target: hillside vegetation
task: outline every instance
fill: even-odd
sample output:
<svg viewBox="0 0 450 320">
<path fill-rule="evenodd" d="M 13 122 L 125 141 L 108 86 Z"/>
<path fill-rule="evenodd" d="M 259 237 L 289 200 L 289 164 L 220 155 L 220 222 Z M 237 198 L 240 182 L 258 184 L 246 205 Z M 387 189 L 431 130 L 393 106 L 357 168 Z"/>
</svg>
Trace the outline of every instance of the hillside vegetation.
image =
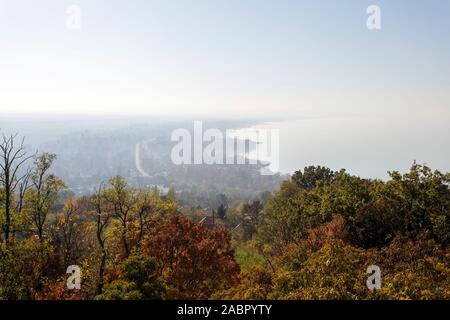
<svg viewBox="0 0 450 320">
<path fill-rule="evenodd" d="M 105 299 L 109 300 L 140 299 L 450 299 L 450 259 L 448 246 L 450 239 L 450 174 L 433 171 L 427 166 L 414 163 L 408 173 L 391 172 L 389 181 L 364 179 L 347 173 L 343 170 L 336 172 L 324 167 L 309 167 L 297 172 L 274 193 L 261 193 L 251 201 L 227 203 L 225 195 L 217 196 L 216 207 L 209 210 L 196 206 L 184 206 L 178 201 L 176 189 L 162 196 L 158 190 L 134 187 L 121 176 L 113 176 L 106 182 L 98 181 L 94 194 L 78 197 L 71 195 L 64 182 L 51 172 L 55 155 L 46 153 L 28 156 L 14 137 L 5 137 L 0 150 L 0 299 Z M 381 269 L 381 289 L 371 290 L 365 285 L 368 278 L 367 268 L 374 265 Z M 81 272 L 81 287 L 67 288 L 68 266 L 77 266 Z M 207 217 L 209 225 L 202 223 Z M 211 211 L 213 216 L 204 216 Z"/>
</svg>

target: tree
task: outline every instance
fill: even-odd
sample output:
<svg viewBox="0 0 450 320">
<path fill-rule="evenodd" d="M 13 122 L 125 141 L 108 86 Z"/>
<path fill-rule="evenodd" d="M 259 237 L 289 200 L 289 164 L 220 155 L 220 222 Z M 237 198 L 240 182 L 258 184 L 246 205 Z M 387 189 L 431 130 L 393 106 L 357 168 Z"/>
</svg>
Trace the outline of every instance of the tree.
<svg viewBox="0 0 450 320">
<path fill-rule="evenodd" d="M 41 291 L 36 293 L 34 297 L 35 300 L 48 300 L 52 301 L 59 300 L 83 300 L 79 290 L 68 290 L 66 282 L 64 278 L 57 281 L 50 283 Z"/>
<path fill-rule="evenodd" d="M 139 246 L 145 235 L 146 228 L 156 221 L 177 213 L 178 208 L 175 200 L 170 197 L 161 197 L 153 192 L 150 192 L 146 190 L 137 191 L 136 202 L 133 209 L 135 213 L 138 226 L 138 232 L 135 243 Z"/>
<path fill-rule="evenodd" d="M 325 243 L 330 242 L 336 240 L 340 240 L 345 243 L 349 243 L 349 236 L 345 229 L 345 220 L 340 216 L 335 216 L 335 218 L 331 221 L 323 224 L 315 228 L 308 229 L 308 236 L 306 240 L 310 248 L 315 251 L 320 249 Z"/>
<path fill-rule="evenodd" d="M 442 248 L 436 241 L 428 239 L 425 234 L 419 234 L 416 239 L 405 241 L 399 237 L 396 238 L 388 245 L 379 250 L 370 250 L 367 254 L 368 263 L 373 264 L 372 260 L 377 262 L 383 272 L 383 284 L 378 296 L 382 299 L 411 300 L 446 300 L 450 299 L 449 284 L 450 286 L 450 250 Z"/>
<path fill-rule="evenodd" d="M 242 227 L 244 231 L 244 239 L 247 240 L 251 239 L 256 232 L 261 218 L 263 207 L 259 200 L 256 200 L 251 203 L 247 203 L 243 205 L 241 216 L 242 214 Z"/>
<path fill-rule="evenodd" d="M 448 245 L 450 241 L 450 173 L 444 174 L 438 171 L 433 171 L 428 167 L 424 165 L 420 165 L 414 162 L 409 172 L 402 175 L 398 171 L 390 172 L 391 180 L 387 182 L 384 188 L 380 190 L 380 194 L 398 203 L 397 210 L 397 214 L 401 220 L 401 233 L 409 239 L 413 239 L 424 230 L 427 230 L 433 238 L 443 245 Z"/>
<path fill-rule="evenodd" d="M 212 299 L 237 300 L 267 300 L 273 289 L 272 279 L 273 273 L 268 271 L 262 267 L 254 266 L 251 270 L 241 273 L 239 277 L 239 283 L 227 290 L 217 292 L 213 295 Z"/>
<path fill-rule="evenodd" d="M 403 209 L 398 204 L 398 202 L 388 198 L 383 197 L 369 202 L 369 203 L 363 205 L 357 209 L 353 225 L 352 242 L 356 245 L 367 249 L 375 247 L 383 247 L 389 243 L 401 229 L 401 218 Z"/>
<path fill-rule="evenodd" d="M 318 214 L 317 210 L 311 204 L 315 201 L 319 201 L 315 196 L 313 197 L 304 190 L 300 189 L 294 182 L 286 181 L 270 200 L 264 209 L 264 212 L 258 225 L 257 233 L 259 238 L 264 244 L 269 245 L 277 252 L 281 252 L 288 244 L 292 242 L 297 243 L 305 238 L 307 229 L 317 220 Z M 308 212 L 314 210 L 314 215 Z"/>
<path fill-rule="evenodd" d="M 280 269 L 274 276 L 274 281 L 273 298 L 284 299 L 347 299 L 355 299 L 362 296 L 369 291 L 365 286 L 364 279 L 364 252 L 345 244 L 339 240 L 335 240 L 326 243 L 321 249 L 311 254 L 300 270 L 286 270 Z"/>
<path fill-rule="evenodd" d="M 43 154 L 35 157 L 34 163 L 34 167 L 31 172 L 31 187 L 28 191 L 26 197 L 27 206 L 30 212 L 33 224 L 37 232 L 39 239 L 42 239 L 44 235 L 44 228 L 47 221 L 47 217 L 57 202 L 59 192 L 65 188 L 64 182 L 53 174 L 49 173 L 49 170 L 53 162 L 56 158 L 55 154 L 43 153 Z"/>
<path fill-rule="evenodd" d="M 5 242 L 8 243 L 11 235 L 12 217 L 14 210 L 14 200 L 16 189 L 19 188 L 18 200 L 15 209 L 20 211 L 22 208 L 23 199 L 29 180 L 29 171 L 21 172 L 22 166 L 34 156 L 27 156 L 24 147 L 24 138 L 16 149 L 15 144 L 16 135 L 12 135 L 8 137 L 3 134 L 3 140 L 0 144 L 0 204 L 4 209 L 4 222 L 2 218 L 2 228 Z"/>
<path fill-rule="evenodd" d="M 222 205 L 224 208 L 225 209 L 227 210 L 229 206 L 228 201 L 229 203 L 227 196 L 224 194 L 218 194 L 216 197 L 216 207 L 218 207 Z"/>
<path fill-rule="evenodd" d="M 15 300 L 24 299 L 33 299 L 36 293 L 40 291 L 44 288 L 46 278 L 54 277 L 65 273 L 60 267 L 59 262 L 49 241 L 45 240 L 39 240 L 33 237 L 20 242 L 12 242 L 7 246 L 4 244 L 0 244 L 0 300 L 7 299 Z"/>
<path fill-rule="evenodd" d="M 125 257 L 128 257 L 130 253 L 131 239 L 130 230 L 130 224 L 132 220 L 132 210 L 136 200 L 134 197 L 133 191 L 123 177 L 117 176 L 109 179 L 110 188 L 106 189 L 104 193 L 104 196 L 111 205 L 113 209 L 113 215 L 120 221 L 121 229 L 120 233 L 122 242 L 123 250 Z"/>
<path fill-rule="evenodd" d="M 56 223 L 54 227 L 55 231 L 53 238 L 54 243 L 57 244 L 57 248 L 62 257 L 63 266 L 66 268 L 71 265 L 78 264 L 85 252 L 86 244 L 85 245 L 86 240 L 85 229 L 87 225 L 86 219 L 83 215 L 83 213 L 88 211 L 88 204 L 86 198 L 75 198 L 67 201 L 62 210 L 56 217 Z"/>
<path fill-rule="evenodd" d="M 216 291 L 226 289 L 236 283 L 239 267 L 234 258 L 234 251 L 231 245 L 228 231 L 221 229 L 210 230 L 199 224 L 194 223 L 188 218 L 177 215 L 163 220 L 150 229 L 143 248 L 145 254 L 156 258 L 159 266 L 159 273 L 165 280 L 168 286 L 167 299 L 207 299 Z"/>
<path fill-rule="evenodd" d="M 172 186 L 171 189 L 170 187 L 166 196 L 167 198 L 168 199 L 175 202 L 176 200 L 176 192 L 174 188 Z"/>
<path fill-rule="evenodd" d="M 107 238 L 106 231 L 110 222 L 111 216 L 108 210 L 105 210 L 105 200 L 103 190 L 101 184 L 97 193 L 91 197 L 91 204 L 94 210 L 95 214 L 95 233 L 97 241 L 101 251 L 100 257 L 100 261 L 98 273 L 98 281 L 96 290 L 96 294 L 99 295 L 102 293 L 104 284 L 104 276 L 106 265 L 107 260 L 106 241 Z"/>
<path fill-rule="evenodd" d="M 292 177 L 292 181 L 296 183 L 299 187 L 308 190 L 310 190 L 314 188 L 318 182 L 329 183 L 332 181 L 336 174 L 336 173 L 328 168 L 320 166 L 308 166 L 310 167 L 305 167 L 303 172 L 301 171 L 296 171 Z"/>
<path fill-rule="evenodd" d="M 222 221 L 225 217 L 227 212 L 227 208 L 222 204 L 220 204 L 220 205 L 217 209 L 217 214 L 218 216 Z"/>
<path fill-rule="evenodd" d="M 157 265 L 155 259 L 139 255 L 131 255 L 122 264 L 120 268 L 121 274 L 120 278 L 105 286 L 103 293 L 96 296 L 96 300 L 158 300 L 163 298 L 166 290 L 165 286 L 161 279 L 156 275 Z"/>
</svg>

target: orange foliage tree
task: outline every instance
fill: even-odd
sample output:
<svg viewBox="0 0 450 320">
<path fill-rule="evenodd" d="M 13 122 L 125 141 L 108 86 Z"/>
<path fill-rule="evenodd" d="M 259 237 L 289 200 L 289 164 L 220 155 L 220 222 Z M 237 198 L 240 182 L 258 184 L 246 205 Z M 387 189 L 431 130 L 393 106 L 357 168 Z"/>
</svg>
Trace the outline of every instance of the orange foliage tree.
<svg viewBox="0 0 450 320">
<path fill-rule="evenodd" d="M 148 231 L 143 248 L 145 254 L 156 257 L 159 267 L 159 273 L 165 280 L 169 287 L 166 295 L 167 299 L 208 299 L 215 291 L 227 289 L 236 283 L 240 269 L 234 258 L 234 251 L 231 245 L 229 232 L 224 229 L 216 229 L 210 230 L 199 224 L 193 222 L 185 217 L 176 215 L 158 223 Z"/>
</svg>

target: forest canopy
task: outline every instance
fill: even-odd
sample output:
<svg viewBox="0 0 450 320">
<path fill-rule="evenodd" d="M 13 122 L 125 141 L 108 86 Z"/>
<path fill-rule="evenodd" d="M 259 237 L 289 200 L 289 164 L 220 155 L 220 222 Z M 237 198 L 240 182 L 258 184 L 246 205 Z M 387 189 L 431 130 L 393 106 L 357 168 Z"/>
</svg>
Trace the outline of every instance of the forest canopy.
<svg viewBox="0 0 450 320">
<path fill-rule="evenodd" d="M 28 155 L 16 136 L 9 136 L 0 141 L 0 299 L 36 299 L 40 300 L 85 299 L 110 300 L 189 299 L 450 299 L 450 258 L 448 249 L 450 238 L 450 173 L 435 171 L 425 165 L 414 163 L 407 173 L 391 172 L 387 181 L 360 178 L 342 170 L 336 171 L 320 166 L 311 166 L 298 171 L 275 192 L 262 193 L 251 201 L 245 200 L 228 203 L 226 195 L 216 195 L 213 208 L 187 207 L 179 203 L 176 189 L 162 195 L 157 188 L 134 188 L 121 176 L 113 176 L 106 182 L 99 181 L 95 194 L 75 197 L 62 180 L 51 171 L 56 155 L 48 153 Z M 367 287 L 367 268 L 374 265 L 380 267 L 382 283 L 379 289 L 372 290 Z M 67 268 L 74 265 L 81 269 L 81 288 L 72 289 L 67 286 Z"/>
</svg>

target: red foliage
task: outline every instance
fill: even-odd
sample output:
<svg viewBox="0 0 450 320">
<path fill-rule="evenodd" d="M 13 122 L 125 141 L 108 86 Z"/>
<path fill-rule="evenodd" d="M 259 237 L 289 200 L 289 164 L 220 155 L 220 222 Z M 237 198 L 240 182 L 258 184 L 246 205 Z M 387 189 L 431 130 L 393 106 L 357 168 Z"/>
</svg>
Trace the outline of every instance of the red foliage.
<svg viewBox="0 0 450 320">
<path fill-rule="evenodd" d="M 333 240 L 341 240 L 345 242 L 349 242 L 349 236 L 345 229 L 345 220 L 340 216 L 335 216 L 333 220 L 320 226 L 316 228 L 309 229 L 308 232 L 307 242 L 313 250 L 317 250 L 321 248 L 326 242 Z"/>
<path fill-rule="evenodd" d="M 171 299 L 205 299 L 210 297 L 215 291 L 228 288 L 237 282 L 237 278 L 240 270 L 238 265 L 234 258 L 234 251 L 230 242 L 229 232 L 224 229 L 216 229 L 210 230 L 199 224 L 193 223 L 190 219 L 177 215 L 161 222 L 150 229 L 144 245 L 144 253 L 156 258 L 159 264 L 159 274 L 163 276 L 169 286 L 166 298 Z"/>
<path fill-rule="evenodd" d="M 71 291 L 67 289 L 65 281 L 59 281 L 54 283 L 50 284 L 43 290 L 35 294 L 35 299 L 38 300 L 83 300 L 80 291 L 78 290 Z"/>
</svg>

